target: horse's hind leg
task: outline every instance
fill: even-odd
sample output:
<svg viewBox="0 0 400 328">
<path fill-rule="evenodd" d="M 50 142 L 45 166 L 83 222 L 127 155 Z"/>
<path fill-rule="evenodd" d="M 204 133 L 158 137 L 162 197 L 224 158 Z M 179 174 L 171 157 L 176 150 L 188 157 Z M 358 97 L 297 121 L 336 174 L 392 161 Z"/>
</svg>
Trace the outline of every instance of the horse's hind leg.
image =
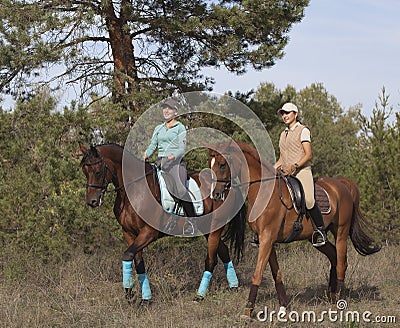
<svg viewBox="0 0 400 328">
<path fill-rule="evenodd" d="M 277 258 L 276 252 L 274 247 L 273 247 L 270 255 L 269 262 L 271 270 L 272 275 L 274 280 L 280 306 L 286 308 L 288 305 L 288 301 L 286 291 L 283 283 L 282 276 Z"/>
<path fill-rule="evenodd" d="M 338 286 L 337 281 L 337 252 L 335 246 L 330 242 L 328 240 L 324 246 L 316 247 L 317 250 L 326 255 L 329 260 L 331 265 L 330 270 L 328 290 L 329 296 L 328 294 L 329 299 L 332 304 L 336 302 L 337 290 Z"/>
<path fill-rule="evenodd" d="M 336 297 L 334 301 L 335 302 L 337 298 L 340 298 L 342 291 L 344 287 L 345 274 L 347 269 L 347 238 L 349 234 L 349 229 L 350 229 L 349 225 L 344 225 L 338 227 L 337 235 L 335 237 L 336 241 L 337 261 L 337 266 L 336 270 L 337 274 L 337 278 Z"/>
</svg>

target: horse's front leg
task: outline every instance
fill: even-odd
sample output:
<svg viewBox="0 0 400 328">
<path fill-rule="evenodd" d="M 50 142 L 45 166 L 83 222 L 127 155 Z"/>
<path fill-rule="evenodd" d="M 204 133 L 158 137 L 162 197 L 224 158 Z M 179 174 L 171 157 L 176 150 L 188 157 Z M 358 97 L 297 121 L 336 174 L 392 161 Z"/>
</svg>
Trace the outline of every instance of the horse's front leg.
<svg viewBox="0 0 400 328">
<path fill-rule="evenodd" d="M 198 290 L 196 294 L 195 301 L 203 300 L 208 290 L 209 284 L 212 277 L 213 271 L 217 263 L 217 253 L 223 263 L 228 283 L 231 289 L 236 289 L 239 284 L 237 276 L 232 262 L 229 255 L 229 248 L 225 245 L 221 239 L 221 236 L 223 228 L 221 228 L 205 236 L 208 243 L 208 248 L 207 255 L 205 261 L 205 270 Z"/>
<path fill-rule="evenodd" d="M 157 238 L 157 232 L 151 228 L 147 229 L 145 228 L 140 231 L 139 235 L 135 238 L 133 243 L 129 245 L 128 249 L 124 253 L 122 259 L 123 282 L 123 286 L 125 290 L 125 295 L 128 300 L 128 302 L 132 302 L 133 294 L 132 290 L 133 286 L 133 279 L 132 268 L 133 260 L 135 263 L 135 270 L 138 275 L 138 279 L 141 290 L 142 296 L 142 302 L 149 302 L 151 299 L 151 290 L 148 278 L 145 269 L 144 261 L 142 257 L 142 249 L 145 247 Z"/>
<path fill-rule="evenodd" d="M 273 243 L 269 235 L 265 234 L 259 234 L 259 245 L 257 262 L 255 271 L 252 278 L 252 283 L 249 294 L 248 301 L 246 305 L 244 313 L 242 316 L 244 318 L 250 318 L 254 310 L 257 294 L 262 281 L 263 273 L 266 267 L 266 265 L 269 260 L 273 247 Z"/>
<path fill-rule="evenodd" d="M 122 277 L 123 279 L 122 284 L 125 291 L 125 298 L 127 299 L 128 303 L 132 303 L 134 296 L 133 289 L 133 283 L 132 264 L 132 260 L 124 261 L 123 259 L 122 264 Z M 123 231 L 123 235 L 128 247 L 132 245 L 135 239 L 135 236 L 131 233 L 124 230 Z"/>
<path fill-rule="evenodd" d="M 194 301 L 199 301 L 203 299 L 206 295 L 212 275 L 214 269 L 217 263 L 217 252 L 219 245 L 222 229 L 217 230 L 212 232 L 208 235 L 205 236 L 207 240 L 207 253 L 205 261 L 205 268 L 200 285 L 197 291 Z"/>
<path fill-rule="evenodd" d="M 229 254 L 229 249 L 224 242 L 223 242 L 221 238 L 220 240 L 217 253 L 223 263 L 228 283 L 231 290 L 235 290 L 239 287 L 239 283 L 234 266 Z"/>
<path fill-rule="evenodd" d="M 282 276 L 277 258 L 276 251 L 274 247 L 272 247 L 269 262 L 273 278 L 275 283 L 275 287 L 278 297 L 279 303 L 281 307 L 280 311 L 281 310 L 285 310 L 288 305 L 288 300 L 285 288 L 283 283 Z"/>
</svg>

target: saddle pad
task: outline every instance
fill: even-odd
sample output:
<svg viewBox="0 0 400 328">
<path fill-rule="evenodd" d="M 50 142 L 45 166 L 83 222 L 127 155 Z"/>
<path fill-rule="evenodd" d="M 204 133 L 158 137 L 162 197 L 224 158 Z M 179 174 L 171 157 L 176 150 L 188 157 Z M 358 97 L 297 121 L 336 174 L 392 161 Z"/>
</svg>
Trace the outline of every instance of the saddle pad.
<svg viewBox="0 0 400 328">
<path fill-rule="evenodd" d="M 322 214 L 329 214 L 331 210 L 330 199 L 329 201 L 329 196 L 325 189 L 322 188 L 322 187 L 315 183 L 314 185 L 315 187 L 315 199 L 320 209 Z"/>
<path fill-rule="evenodd" d="M 175 201 L 172 197 L 167 189 L 165 181 L 162 175 L 163 170 L 157 170 L 157 174 L 159 182 L 161 194 L 161 201 L 163 209 L 167 212 L 182 216 L 184 216 L 183 208 L 179 208 L 177 213 L 174 211 L 175 207 Z M 203 198 L 200 189 L 197 184 L 195 180 L 190 177 L 186 182 L 186 187 L 188 188 L 190 196 L 192 200 L 195 212 L 198 217 L 204 214 L 204 205 L 202 200 Z"/>
</svg>

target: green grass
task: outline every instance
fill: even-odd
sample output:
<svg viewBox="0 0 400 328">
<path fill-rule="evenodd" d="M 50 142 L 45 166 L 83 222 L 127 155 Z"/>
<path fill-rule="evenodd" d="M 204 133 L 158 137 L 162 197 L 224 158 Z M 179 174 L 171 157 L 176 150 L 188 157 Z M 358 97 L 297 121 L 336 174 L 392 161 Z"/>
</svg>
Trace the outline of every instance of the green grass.
<svg viewBox="0 0 400 328">
<path fill-rule="evenodd" d="M 374 319 L 376 315 L 396 317 L 397 324 L 384 324 L 360 322 L 331 322 L 327 319 L 320 323 L 263 322 L 257 320 L 245 321 L 239 319 L 246 303 L 258 249 L 247 247 L 243 261 L 235 265 L 241 286 L 237 292 L 229 291 L 221 262 L 216 267 L 208 294 L 204 302 L 197 304 L 192 301 L 201 279 L 206 248 L 203 238 L 191 239 L 168 238 L 150 245 L 144 254 L 153 294 L 153 304 L 144 307 L 140 305 L 140 293 L 136 281 L 135 290 L 137 301 L 130 305 L 125 301 L 121 281 L 120 265 L 123 248 L 110 250 L 107 254 L 89 256 L 78 252 L 70 259 L 59 265 L 45 264 L 28 257 L 23 259 L 9 258 L 2 266 L 0 297 L 0 326 L 9 328 L 16 327 L 133 327 L 137 328 L 166 327 L 176 328 L 183 327 L 400 327 L 400 274 L 399 247 L 385 247 L 377 254 L 365 258 L 359 255 L 349 246 L 345 296 L 349 310 L 361 312 L 370 311 Z M 328 260 L 308 244 L 294 243 L 288 245 L 279 245 L 277 252 L 290 303 L 288 311 L 313 311 L 317 313 L 332 308 L 326 297 L 329 266 Z M 270 271 L 267 266 L 258 296 L 255 314 L 267 307 L 268 311 L 280 310 L 273 285 Z"/>
</svg>

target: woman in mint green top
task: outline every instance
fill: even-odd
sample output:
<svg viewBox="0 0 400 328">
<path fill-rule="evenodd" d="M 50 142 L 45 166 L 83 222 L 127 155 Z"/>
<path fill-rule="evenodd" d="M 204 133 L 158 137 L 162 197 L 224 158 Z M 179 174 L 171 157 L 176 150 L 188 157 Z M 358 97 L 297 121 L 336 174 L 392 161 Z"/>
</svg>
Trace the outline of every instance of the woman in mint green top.
<svg viewBox="0 0 400 328">
<path fill-rule="evenodd" d="M 162 105 L 165 122 L 154 129 L 153 135 L 150 143 L 144 154 L 144 159 L 148 159 L 158 147 L 158 162 L 161 162 L 161 169 L 171 175 L 174 179 L 176 186 L 176 194 L 172 195 L 180 200 L 183 208 L 188 217 L 194 217 L 195 214 L 192 202 L 186 186 L 187 174 L 186 165 L 183 159 L 186 149 L 186 129 L 184 125 L 176 119 L 178 108 L 178 103 L 173 99 L 167 99 Z M 168 191 L 172 194 L 171 190 Z"/>
<path fill-rule="evenodd" d="M 181 122 L 177 121 L 172 125 L 167 122 L 157 126 L 154 131 L 150 144 L 144 153 L 149 157 L 153 154 L 157 147 L 158 149 L 158 157 L 162 158 L 170 156 L 170 159 L 183 157 L 186 147 L 186 130 L 184 126 Z"/>
</svg>

